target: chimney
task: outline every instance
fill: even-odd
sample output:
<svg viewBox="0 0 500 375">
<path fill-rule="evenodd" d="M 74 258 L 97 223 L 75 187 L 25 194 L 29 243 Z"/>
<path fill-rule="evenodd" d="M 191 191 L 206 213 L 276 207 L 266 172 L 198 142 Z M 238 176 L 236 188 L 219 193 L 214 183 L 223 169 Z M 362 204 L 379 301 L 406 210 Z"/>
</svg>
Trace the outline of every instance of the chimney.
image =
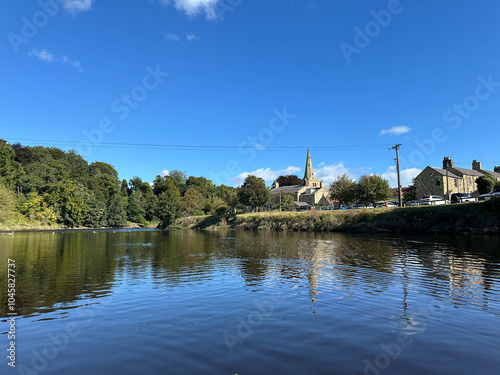
<svg viewBox="0 0 500 375">
<path fill-rule="evenodd" d="M 476 160 L 473 160 L 472 165 L 472 169 L 478 171 L 480 171 L 482 169 L 481 162 L 477 162 Z"/>
<path fill-rule="evenodd" d="M 448 169 L 453 167 L 453 160 L 449 157 L 444 157 L 443 164 L 443 169 L 447 170 Z"/>
<path fill-rule="evenodd" d="M 495 166 L 494 168 L 494 172 L 500 173 L 500 166 Z"/>
</svg>

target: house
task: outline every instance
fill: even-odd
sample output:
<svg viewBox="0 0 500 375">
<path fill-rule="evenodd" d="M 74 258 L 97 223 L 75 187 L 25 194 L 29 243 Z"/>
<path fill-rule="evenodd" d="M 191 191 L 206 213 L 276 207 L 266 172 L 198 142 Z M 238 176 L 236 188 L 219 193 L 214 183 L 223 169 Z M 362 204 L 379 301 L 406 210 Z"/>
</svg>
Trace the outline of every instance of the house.
<svg viewBox="0 0 500 375">
<path fill-rule="evenodd" d="M 315 178 L 309 148 L 307 154 L 305 171 L 302 185 L 280 186 L 276 180 L 274 183 L 271 192 L 273 195 L 286 193 L 292 195 L 294 202 L 301 202 L 306 203 L 310 206 L 328 206 L 334 203 L 330 199 L 328 190 L 325 187 L 323 181 Z"/>
<path fill-rule="evenodd" d="M 475 196 L 480 195 L 477 191 L 476 179 L 484 175 L 491 175 L 500 181 L 500 168 L 495 166 L 495 171 L 491 171 L 483 170 L 480 162 L 473 160 L 472 165 L 472 169 L 454 167 L 452 158 L 445 157 L 443 161 L 443 169 L 427 166 L 415 179 L 415 185 L 418 199 L 428 195 L 436 195 L 441 196 L 447 199 L 454 193 L 469 193 Z"/>
</svg>

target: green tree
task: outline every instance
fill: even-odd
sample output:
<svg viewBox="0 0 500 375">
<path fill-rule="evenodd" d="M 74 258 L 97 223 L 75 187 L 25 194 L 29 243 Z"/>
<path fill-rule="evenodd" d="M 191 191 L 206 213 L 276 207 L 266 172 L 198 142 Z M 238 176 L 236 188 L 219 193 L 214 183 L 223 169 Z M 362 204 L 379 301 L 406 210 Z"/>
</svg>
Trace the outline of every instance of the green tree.
<svg viewBox="0 0 500 375">
<path fill-rule="evenodd" d="M 218 197 L 214 197 L 214 198 L 211 203 L 212 211 L 213 214 L 219 215 L 223 215 L 227 213 L 229 209 L 229 207 L 224 200 Z"/>
<path fill-rule="evenodd" d="M 15 202 L 15 197 L 13 193 L 8 189 L 0 186 L 0 223 L 7 221 L 11 216 L 14 210 L 16 201 Z"/>
<path fill-rule="evenodd" d="M 179 205 L 180 211 L 188 215 L 188 216 L 195 215 L 200 215 L 203 213 L 202 210 L 206 204 L 206 200 L 201 193 L 199 188 L 196 186 L 189 186 L 184 194 L 180 199 L 180 203 Z"/>
<path fill-rule="evenodd" d="M 126 224 L 126 213 L 123 202 L 123 197 L 119 194 L 115 194 L 111 199 L 109 203 L 108 209 L 107 222 L 108 226 L 113 227 L 120 227 Z"/>
<path fill-rule="evenodd" d="M 286 193 L 282 193 L 280 194 L 272 194 L 271 199 L 271 203 L 273 207 L 273 209 L 280 209 L 280 210 L 293 208 L 294 204 L 294 200 L 293 195 Z"/>
<path fill-rule="evenodd" d="M 208 198 L 213 196 L 215 188 L 215 186 L 212 181 L 207 179 L 203 177 L 199 177 L 189 176 L 189 177 L 186 182 L 187 189 L 188 187 L 194 186 L 198 187 L 203 197 Z"/>
<path fill-rule="evenodd" d="M 373 203 L 380 200 L 386 199 L 391 196 L 391 191 L 390 186 L 388 180 L 384 179 L 379 175 L 374 174 L 372 175 L 365 175 L 361 176 L 358 182 L 357 187 L 357 197 L 359 201 L 366 203 Z"/>
<path fill-rule="evenodd" d="M 157 206 L 156 215 L 160 220 L 160 227 L 166 228 L 178 215 L 178 208 L 180 197 L 180 192 L 171 179 L 166 179 L 161 192 L 158 197 L 158 202 Z"/>
<path fill-rule="evenodd" d="M 145 204 L 144 200 L 140 191 L 135 191 L 130 194 L 127 209 L 127 215 L 130 221 L 136 223 L 142 224 L 146 224 L 146 213 Z"/>
<path fill-rule="evenodd" d="M 302 185 L 304 180 L 300 179 L 297 175 L 281 175 L 283 176 L 279 176 L 276 180 L 277 183 L 278 181 L 279 186 L 283 186 Z"/>
<path fill-rule="evenodd" d="M 476 183 L 478 190 L 479 194 L 485 194 L 491 192 L 494 188 L 496 183 L 498 182 L 493 176 L 489 175 L 482 175 L 476 179 Z"/>
<path fill-rule="evenodd" d="M 261 178 L 254 176 L 250 175 L 246 177 L 244 182 L 238 191 L 238 196 L 239 200 L 243 205 L 248 206 L 256 207 L 265 205 L 268 201 L 270 196 L 270 191 L 266 188 L 265 181 Z"/>
<path fill-rule="evenodd" d="M 357 195 L 357 185 L 355 181 L 351 179 L 348 175 L 344 173 L 336 178 L 332 183 L 330 187 L 330 195 L 333 200 L 338 200 L 340 205 L 346 204 L 349 205 L 355 202 Z"/>
<path fill-rule="evenodd" d="M 182 195 L 184 194 L 187 188 L 186 184 L 187 178 L 187 177 L 186 173 L 178 170 L 173 170 L 168 173 L 168 176 L 171 178 L 181 194 Z"/>
</svg>

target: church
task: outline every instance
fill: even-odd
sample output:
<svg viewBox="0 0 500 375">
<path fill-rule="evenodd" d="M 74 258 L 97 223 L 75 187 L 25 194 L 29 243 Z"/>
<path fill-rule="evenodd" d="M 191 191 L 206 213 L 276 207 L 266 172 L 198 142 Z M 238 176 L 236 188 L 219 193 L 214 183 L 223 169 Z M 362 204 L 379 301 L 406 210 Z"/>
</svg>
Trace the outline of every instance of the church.
<svg viewBox="0 0 500 375">
<path fill-rule="evenodd" d="M 308 148 L 304 176 L 302 185 L 280 186 L 276 180 L 272 187 L 271 194 L 275 195 L 278 194 L 289 194 L 293 196 L 294 202 L 296 207 L 319 206 L 329 206 L 333 204 L 329 197 L 329 192 L 325 187 L 323 181 L 315 178 L 311 158 L 309 149 Z"/>
</svg>

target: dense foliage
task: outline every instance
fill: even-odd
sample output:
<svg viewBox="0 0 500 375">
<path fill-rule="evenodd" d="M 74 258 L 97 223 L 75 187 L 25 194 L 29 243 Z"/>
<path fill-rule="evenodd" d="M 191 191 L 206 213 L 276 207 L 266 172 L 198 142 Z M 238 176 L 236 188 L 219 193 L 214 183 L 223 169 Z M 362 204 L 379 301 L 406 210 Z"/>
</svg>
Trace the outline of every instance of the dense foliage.
<svg viewBox="0 0 500 375">
<path fill-rule="evenodd" d="M 489 175 L 482 175 L 476 179 L 476 183 L 478 190 L 479 194 L 485 194 L 490 192 L 495 188 L 500 187 L 500 182 L 496 180 L 493 176 Z"/>
<path fill-rule="evenodd" d="M 226 185 L 215 186 L 212 182 L 203 177 L 186 176 L 184 172 L 173 170 L 166 176 L 157 175 L 152 185 L 135 176 L 129 181 L 119 179 L 117 171 L 111 165 L 101 162 L 88 163 L 79 155 L 73 151 L 64 151 L 58 148 L 37 146 L 31 147 L 18 144 L 9 145 L 6 141 L 0 139 L 0 223 L 36 223 L 42 225 L 62 225 L 70 227 L 86 226 L 91 227 L 119 227 L 131 222 L 141 225 L 157 225 L 166 226 L 174 219 L 181 216 L 209 214 L 224 214 L 242 207 L 237 196 L 237 189 Z"/>
<path fill-rule="evenodd" d="M 357 182 L 351 179 L 345 174 L 343 174 L 336 179 L 330 186 L 330 194 L 332 198 L 338 200 L 342 204 L 350 204 L 356 202 L 371 203 L 388 198 L 391 194 L 391 190 L 388 181 L 380 176 L 375 174 L 371 175 L 362 175 Z"/>
<path fill-rule="evenodd" d="M 285 186 L 302 185 L 304 180 L 300 179 L 297 175 L 281 175 L 283 176 L 279 176 L 276 180 L 277 183 L 278 181 L 279 186 Z"/>
</svg>

